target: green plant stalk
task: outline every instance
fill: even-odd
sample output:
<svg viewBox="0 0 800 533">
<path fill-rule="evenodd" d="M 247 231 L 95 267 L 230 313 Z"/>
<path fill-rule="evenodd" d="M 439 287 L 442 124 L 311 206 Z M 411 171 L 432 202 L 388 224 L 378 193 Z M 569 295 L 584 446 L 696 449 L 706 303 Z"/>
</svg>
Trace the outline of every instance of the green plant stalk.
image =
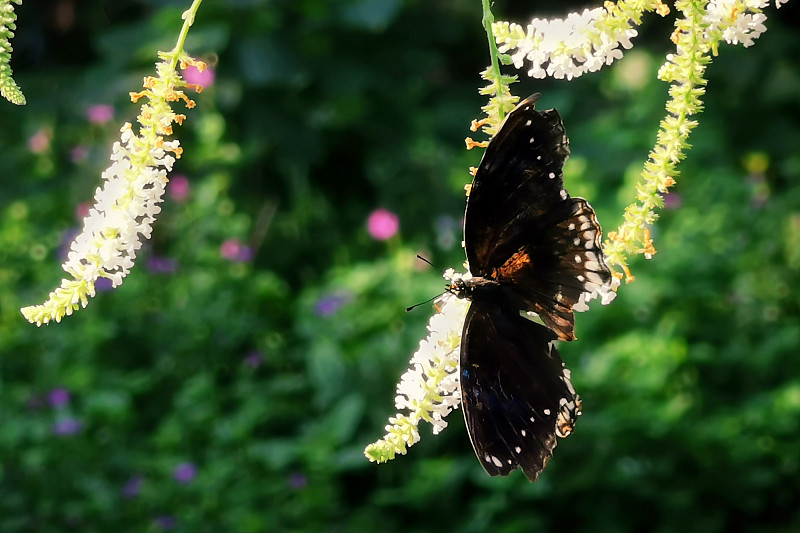
<svg viewBox="0 0 800 533">
<path fill-rule="evenodd" d="M 190 28 L 194 22 L 196 13 L 203 0 L 193 0 L 192 5 L 182 15 L 184 23 L 179 34 L 178 39 L 174 48 L 170 53 L 172 56 L 171 68 L 176 69 L 180 57 L 184 52 L 184 44 Z"/>
</svg>

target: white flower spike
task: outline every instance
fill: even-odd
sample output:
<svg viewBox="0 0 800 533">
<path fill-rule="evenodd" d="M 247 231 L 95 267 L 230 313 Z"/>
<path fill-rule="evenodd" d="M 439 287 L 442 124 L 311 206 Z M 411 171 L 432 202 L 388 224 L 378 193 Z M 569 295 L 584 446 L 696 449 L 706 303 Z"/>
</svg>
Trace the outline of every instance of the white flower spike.
<svg viewBox="0 0 800 533">
<path fill-rule="evenodd" d="M 202 70 L 205 65 L 188 57 L 183 52 L 160 53 L 161 60 L 157 65 L 157 77 L 147 77 L 144 81 L 145 90 L 131 95 L 133 102 L 145 97 L 149 101 L 143 105 L 138 120 L 141 127 L 137 135 L 129 122 L 122 126 L 120 140 L 113 145 L 110 166 L 102 173 L 103 185 L 96 190 L 94 198 L 95 202 L 84 222 L 82 231 L 71 244 L 67 261 L 61 266 L 73 279 L 63 279 L 59 288 L 52 292 L 44 304 L 23 308 L 21 312 L 29 322 L 41 325 L 53 321 L 60 322 L 63 317 L 88 304 L 88 298 L 95 296 L 95 284 L 99 278 L 109 278 L 114 288 L 119 286 L 132 268 L 138 251 L 142 245 L 141 240 L 150 238 L 154 220 L 161 210 L 160 206 L 168 179 L 167 174 L 183 151 L 177 140 L 166 141 L 163 136 L 172 135 L 172 123 L 181 124 L 186 116 L 172 112 L 170 103 L 182 99 L 189 109 L 195 105 L 179 88 L 189 88 L 200 92 L 201 88 L 184 82 L 174 68 L 180 60 L 182 66 L 193 64 Z"/>
</svg>

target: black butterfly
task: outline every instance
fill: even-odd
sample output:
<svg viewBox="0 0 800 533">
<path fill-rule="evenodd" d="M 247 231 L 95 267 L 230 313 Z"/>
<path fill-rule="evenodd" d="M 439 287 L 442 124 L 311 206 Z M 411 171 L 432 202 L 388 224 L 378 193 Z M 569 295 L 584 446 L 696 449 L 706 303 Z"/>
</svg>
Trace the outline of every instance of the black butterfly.
<svg viewBox="0 0 800 533">
<path fill-rule="evenodd" d="M 448 291 L 472 302 L 466 317 L 461 341 L 460 378 L 462 402 L 466 423 L 476 455 L 489 475 L 507 475 L 519 466 L 530 480 L 534 482 L 551 456 L 557 438 L 569 435 L 582 408 L 570 380 L 570 374 L 554 345 L 555 340 L 575 340 L 573 307 L 583 308 L 587 299 L 606 293 L 610 299 L 612 274 L 603 259 L 600 242 L 602 230 L 590 205 L 583 198 L 573 198 L 564 190 L 562 168 L 570 152 L 564 127 L 557 110 L 535 111 L 536 93 L 522 102 L 510 113 L 488 145 L 470 189 L 464 223 L 465 247 L 472 278 L 454 280 Z M 534 312 L 545 325 L 528 320 L 520 312 Z"/>
</svg>

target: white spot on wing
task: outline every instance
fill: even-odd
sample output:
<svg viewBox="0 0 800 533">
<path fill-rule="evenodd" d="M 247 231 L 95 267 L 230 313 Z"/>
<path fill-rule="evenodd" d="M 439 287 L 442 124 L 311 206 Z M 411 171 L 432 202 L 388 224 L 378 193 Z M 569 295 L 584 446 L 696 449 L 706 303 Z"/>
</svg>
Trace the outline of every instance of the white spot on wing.
<svg viewBox="0 0 800 533">
<path fill-rule="evenodd" d="M 493 456 L 492 455 L 491 460 L 492 462 L 495 466 L 500 467 L 502 466 L 502 463 L 497 457 Z"/>
<path fill-rule="evenodd" d="M 517 447 L 519 446 L 515 447 L 515 452 L 517 453 L 521 453 L 521 447 Z"/>
<path fill-rule="evenodd" d="M 561 189 L 560 194 L 562 200 L 566 200 L 567 198 L 567 194 L 566 190 Z"/>
<path fill-rule="evenodd" d="M 602 285 L 602 279 L 598 273 L 594 272 L 588 272 L 586 273 L 590 282 L 597 285 Z M 587 267 L 590 263 L 587 262 Z"/>
<path fill-rule="evenodd" d="M 549 409 L 545 409 L 544 408 L 543 413 L 545 416 L 549 416 L 550 415 L 550 411 Z"/>
<path fill-rule="evenodd" d="M 526 126 L 530 126 L 532 123 L 532 121 L 530 120 L 528 120 L 525 125 Z"/>
<path fill-rule="evenodd" d="M 575 262 L 580 264 L 582 261 L 581 257 L 578 255 L 576 255 L 575 258 Z"/>
<path fill-rule="evenodd" d="M 550 172 L 548 176 L 550 180 L 551 179 L 554 179 L 556 175 L 555 173 L 551 172 Z"/>
<path fill-rule="evenodd" d="M 526 430 L 521 430 L 521 434 L 524 438 L 525 437 L 527 433 Z"/>
</svg>

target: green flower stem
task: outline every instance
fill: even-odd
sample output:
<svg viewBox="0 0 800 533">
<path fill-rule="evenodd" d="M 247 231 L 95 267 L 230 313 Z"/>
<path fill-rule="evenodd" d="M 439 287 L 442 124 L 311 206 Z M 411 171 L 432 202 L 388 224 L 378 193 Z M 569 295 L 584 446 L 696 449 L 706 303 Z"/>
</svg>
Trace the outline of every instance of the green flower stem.
<svg viewBox="0 0 800 533">
<path fill-rule="evenodd" d="M 196 13 L 203 0 L 193 0 L 192 5 L 182 15 L 184 23 L 179 34 L 178 39 L 174 48 L 170 53 L 172 56 L 171 68 L 175 69 L 181 56 L 184 54 L 184 44 L 190 28 L 194 22 Z"/>
<path fill-rule="evenodd" d="M 512 110 L 520 98 L 512 95 L 508 86 L 517 80 L 516 76 L 503 75 L 500 70 L 500 54 L 498 50 L 493 29 L 494 25 L 494 17 L 491 11 L 490 0 L 482 0 L 483 6 L 482 23 L 486 32 L 489 44 L 490 66 L 481 73 L 482 78 L 491 83 L 478 91 L 483 95 L 491 96 L 489 102 L 482 109 L 488 116 L 482 121 L 473 126 L 476 131 L 478 126 L 483 126 L 483 132 L 492 135 L 497 131 L 506 113 Z"/>
</svg>

